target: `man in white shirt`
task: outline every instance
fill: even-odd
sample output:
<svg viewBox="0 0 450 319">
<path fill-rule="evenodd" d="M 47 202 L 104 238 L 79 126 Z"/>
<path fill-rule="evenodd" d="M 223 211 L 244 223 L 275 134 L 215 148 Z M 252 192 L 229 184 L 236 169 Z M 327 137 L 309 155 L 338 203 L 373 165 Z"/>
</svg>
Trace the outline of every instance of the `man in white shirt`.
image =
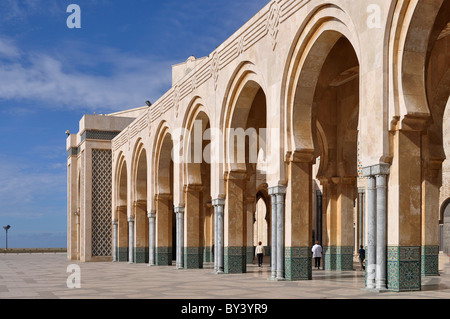
<svg viewBox="0 0 450 319">
<path fill-rule="evenodd" d="M 261 240 L 258 244 L 257 248 L 256 246 L 255 255 L 257 256 L 258 262 L 258 267 L 261 267 L 263 262 L 264 250 L 264 246 L 263 248 Z"/>
<path fill-rule="evenodd" d="M 316 269 L 320 269 L 320 264 L 322 256 L 322 247 L 320 246 L 318 241 L 316 241 L 316 243 L 313 247 L 312 249 L 313 257 L 315 260 L 315 265 Z"/>
</svg>

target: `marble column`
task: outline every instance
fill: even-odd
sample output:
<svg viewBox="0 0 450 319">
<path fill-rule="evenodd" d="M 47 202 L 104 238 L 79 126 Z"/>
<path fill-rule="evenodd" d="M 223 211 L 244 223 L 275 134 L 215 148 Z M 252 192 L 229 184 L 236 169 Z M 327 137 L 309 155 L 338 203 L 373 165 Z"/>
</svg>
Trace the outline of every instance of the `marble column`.
<svg viewBox="0 0 450 319">
<path fill-rule="evenodd" d="M 113 228 L 113 262 L 117 262 L 118 260 L 118 255 L 117 257 L 118 251 L 118 221 L 114 221 L 112 222 Z"/>
<path fill-rule="evenodd" d="M 386 285 L 387 253 L 387 227 L 386 192 L 386 175 L 380 172 L 376 175 L 377 207 L 377 219 L 376 224 L 377 233 L 376 250 L 376 287 L 378 290 L 382 290 L 386 289 Z"/>
<path fill-rule="evenodd" d="M 134 222 L 135 222 L 134 218 L 130 217 L 128 218 L 129 230 L 129 263 L 134 263 Z"/>
<path fill-rule="evenodd" d="M 179 269 L 183 269 L 184 267 L 184 207 L 175 207 L 176 221 L 176 268 Z"/>
<path fill-rule="evenodd" d="M 274 194 L 276 198 L 276 254 L 276 280 L 280 281 L 285 280 L 285 273 L 284 252 L 285 248 L 284 245 L 285 241 L 284 238 L 285 232 L 284 234 L 285 210 L 285 204 L 286 186 L 278 186 L 271 190 L 271 194 Z"/>
<path fill-rule="evenodd" d="M 274 188 L 269 188 L 269 193 L 271 200 L 271 254 L 270 258 L 271 262 L 271 280 L 275 280 L 276 279 L 277 269 L 277 199 L 276 194 L 272 193 L 272 191 L 276 189 Z"/>
<path fill-rule="evenodd" d="M 149 225 L 149 266 L 154 266 L 156 265 L 155 250 L 156 245 L 155 234 L 156 234 L 155 230 L 156 230 L 155 226 L 156 218 L 156 212 L 150 212 L 148 213 Z"/>
<path fill-rule="evenodd" d="M 214 217 L 215 222 L 214 229 L 215 233 L 214 234 L 215 239 L 214 246 L 215 272 L 218 274 L 224 274 L 224 212 L 225 200 L 220 198 L 212 201 L 212 205 L 214 206 Z"/>
<path fill-rule="evenodd" d="M 366 259 L 367 259 L 366 266 L 366 276 L 367 280 L 366 284 L 369 289 L 375 288 L 376 268 L 376 181 L 373 175 L 370 174 L 366 176 L 367 178 L 367 239 L 368 249 Z"/>
</svg>

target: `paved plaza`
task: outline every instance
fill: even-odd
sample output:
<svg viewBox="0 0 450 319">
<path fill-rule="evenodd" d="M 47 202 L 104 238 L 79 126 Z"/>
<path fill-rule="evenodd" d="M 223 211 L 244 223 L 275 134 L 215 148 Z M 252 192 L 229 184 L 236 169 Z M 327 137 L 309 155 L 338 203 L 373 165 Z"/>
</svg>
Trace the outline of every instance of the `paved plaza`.
<svg viewBox="0 0 450 319">
<path fill-rule="evenodd" d="M 441 276 L 431 279 L 422 287 L 422 291 L 397 293 L 392 292 L 374 293 L 364 289 L 364 272 L 358 270 L 337 272 L 333 271 L 313 270 L 313 280 L 296 282 L 276 282 L 267 280 L 270 275 L 268 264 L 261 268 L 254 265 L 248 265 L 246 274 L 218 275 L 212 273 L 212 264 L 206 264 L 205 269 L 193 270 L 177 270 L 173 267 L 150 267 L 144 264 L 115 263 L 111 262 L 95 263 L 75 263 L 67 261 L 66 254 L 0 254 L 0 298 L 43 299 L 194 299 L 365 299 L 408 299 L 413 298 L 450 299 L 450 267 L 449 258 L 442 255 L 440 260 Z M 68 266 L 73 264 L 79 265 L 81 276 L 81 289 L 71 289 L 67 288 L 67 280 L 71 273 L 67 272 Z"/>
</svg>

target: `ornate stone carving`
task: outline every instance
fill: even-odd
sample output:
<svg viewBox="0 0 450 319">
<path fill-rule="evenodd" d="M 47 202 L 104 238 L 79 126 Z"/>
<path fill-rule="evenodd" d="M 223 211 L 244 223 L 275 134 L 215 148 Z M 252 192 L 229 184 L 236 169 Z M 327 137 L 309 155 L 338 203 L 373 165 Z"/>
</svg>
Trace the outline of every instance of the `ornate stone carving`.
<svg viewBox="0 0 450 319">
<path fill-rule="evenodd" d="M 272 47 L 274 51 L 277 44 L 277 39 L 279 30 L 280 22 L 280 10 L 277 2 L 273 2 L 270 8 L 267 20 L 267 31 L 272 40 Z"/>
</svg>

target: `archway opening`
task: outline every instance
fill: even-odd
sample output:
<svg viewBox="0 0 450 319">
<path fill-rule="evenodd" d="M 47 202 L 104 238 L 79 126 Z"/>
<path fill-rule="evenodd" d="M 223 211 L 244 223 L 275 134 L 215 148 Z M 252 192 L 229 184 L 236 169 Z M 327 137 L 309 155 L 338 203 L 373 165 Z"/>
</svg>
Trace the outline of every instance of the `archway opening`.
<svg viewBox="0 0 450 319">
<path fill-rule="evenodd" d="M 118 204 L 116 212 L 117 212 L 118 230 L 118 235 L 117 260 L 120 262 L 129 261 L 129 232 L 127 210 L 127 193 L 128 189 L 127 176 L 127 165 L 125 161 L 123 161 L 120 167 L 119 174 L 118 185 Z"/>
<path fill-rule="evenodd" d="M 174 210 L 173 201 L 174 166 L 172 155 L 173 145 L 172 136 L 166 132 L 161 143 L 159 155 L 155 167 L 157 168 L 156 205 L 156 265 L 172 265 L 174 260 L 176 260 L 176 218 Z"/>
<path fill-rule="evenodd" d="M 135 224 L 135 250 L 134 254 L 136 263 L 149 263 L 149 226 L 147 214 L 147 157 L 146 152 L 143 148 L 138 155 L 135 180 L 135 200 L 134 204 Z"/>
</svg>

